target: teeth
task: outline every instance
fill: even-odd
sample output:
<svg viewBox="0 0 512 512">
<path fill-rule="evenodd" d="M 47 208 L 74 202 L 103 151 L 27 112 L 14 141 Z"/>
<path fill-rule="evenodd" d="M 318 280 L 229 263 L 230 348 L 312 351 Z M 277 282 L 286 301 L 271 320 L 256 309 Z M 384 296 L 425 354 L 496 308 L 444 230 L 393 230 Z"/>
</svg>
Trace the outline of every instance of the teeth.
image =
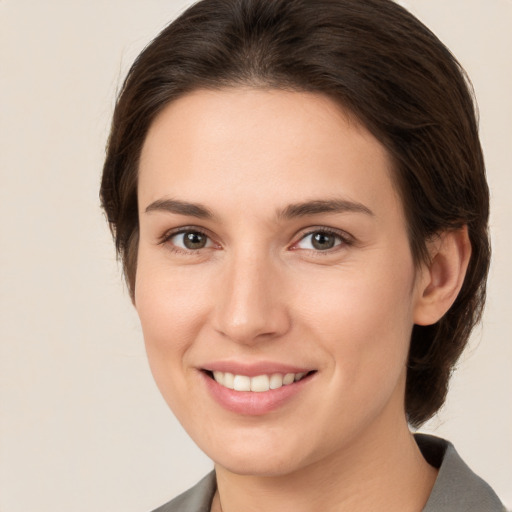
<svg viewBox="0 0 512 512">
<path fill-rule="evenodd" d="M 251 389 L 251 378 L 247 376 L 239 375 L 235 375 L 234 378 L 234 390 L 237 391 L 250 391 Z"/>
<path fill-rule="evenodd" d="M 259 375 L 261 376 L 257 376 L 250 379 L 250 390 L 254 392 L 264 392 L 269 390 L 270 389 L 270 385 L 269 378 L 267 375 Z"/>
<path fill-rule="evenodd" d="M 224 373 L 219 371 L 214 371 L 213 374 L 215 381 L 222 385 L 224 385 Z"/>
<path fill-rule="evenodd" d="M 269 385 L 270 389 L 276 389 L 282 387 L 283 383 L 283 376 L 280 374 L 274 374 L 270 376 L 270 381 Z"/>
<path fill-rule="evenodd" d="M 214 380 L 221 385 L 227 388 L 239 391 L 265 392 L 270 390 L 277 389 L 285 385 L 289 385 L 302 379 L 308 372 L 295 373 L 263 375 L 252 377 L 241 375 L 235 375 L 229 372 L 213 371 Z"/>
<path fill-rule="evenodd" d="M 291 373 L 287 373 L 283 378 L 283 385 L 288 385 L 294 382 L 295 378 L 295 374 Z"/>
<path fill-rule="evenodd" d="M 224 372 L 223 385 L 226 387 L 230 389 L 234 389 L 234 375 L 231 373 L 226 372 L 225 374 Z"/>
</svg>

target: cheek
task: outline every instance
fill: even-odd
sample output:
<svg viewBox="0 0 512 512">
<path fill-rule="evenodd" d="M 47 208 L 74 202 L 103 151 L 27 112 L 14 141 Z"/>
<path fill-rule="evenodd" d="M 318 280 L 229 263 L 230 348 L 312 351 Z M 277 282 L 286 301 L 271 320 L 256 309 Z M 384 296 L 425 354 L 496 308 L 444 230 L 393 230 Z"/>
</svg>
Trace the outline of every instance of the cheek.
<svg viewBox="0 0 512 512">
<path fill-rule="evenodd" d="M 412 285 L 414 281 L 414 269 L 411 261 L 394 264 L 388 259 L 388 265 L 366 265 L 362 271 L 350 269 L 338 273 L 335 279 L 331 276 L 318 276 L 313 287 L 311 283 L 303 283 L 297 287 L 314 291 L 302 297 L 301 310 L 305 325 L 314 330 L 313 336 L 316 340 L 321 340 L 327 353 L 331 354 L 332 362 L 341 378 L 345 380 L 371 383 L 373 379 L 393 379 L 401 372 L 406 361 L 413 322 L 412 293 Z"/>
<path fill-rule="evenodd" d="M 165 389 L 179 384 L 179 379 L 183 376 L 187 355 L 204 324 L 204 319 L 207 315 L 207 293 L 204 280 L 193 279 L 190 273 L 185 273 L 175 268 L 171 273 L 165 264 L 145 259 L 142 253 L 139 262 L 135 292 L 135 305 L 141 322 L 148 359 L 154 377 L 166 399 Z M 169 385 L 166 381 L 172 381 L 172 386 Z"/>
<path fill-rule="evenodd" d="M 339 285 L 331 288 L 324 286 L 321 300 L 310 302 L 308 325 L 316 331 L 311 334 L 322 346 L 329 359 L 329 383 L 326 387 L 323 404 L 319 404 L 319 415 L 332 425 L 332 438 L 336 439 L 337 431 L 355 434 L 373 421 L 392 403 L 392 409 L 397 414 L 402 414 L 406 364 L 412 327 L 410 297 L 410 281 L 402 276 L 399 281 L 391 279 L 385 284 L 382 280 L 377 285 L 370 272 L 352 281 L 347 277 L 339 280 Z"/>
</svg>

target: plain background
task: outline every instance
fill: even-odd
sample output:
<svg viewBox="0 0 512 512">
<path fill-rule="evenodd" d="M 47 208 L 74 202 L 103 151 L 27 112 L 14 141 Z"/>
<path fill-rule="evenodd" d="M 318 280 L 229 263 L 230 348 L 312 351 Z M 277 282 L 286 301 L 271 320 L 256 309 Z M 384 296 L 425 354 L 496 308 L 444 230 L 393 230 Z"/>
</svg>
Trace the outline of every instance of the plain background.
<svg viewBox="0 0 512 512">
<path fill-rule="evenodd" d="M 0 174 L 0 318 L 0 512 L 107 511 L 140 512 L 150 510 L 191 485 L 213 466 L 191 442 L 166 407 L 154 385 L 147 366 L 138 321 L 123 286 L 107 227 L 99 208 L 98 191 L 105 142 L 116 92 L 132 60 L 157 32 L 190 3 L 184 0 L 0 0 Z M 481 134 L 492 192 L 492 230 L 494 255 L 484 327 L 477 332 L 453 379 L 447 406 L 423 430 L 451 439 L 470 466 L 493 486 L 508 506 L 512 506 L 512 346 L 508 323 L 512 313 L 511 147 L 512 143 L 512 2 L 508 0 L 411 0 L 403 2 L 452 49 L 472 77 L 481 112 Z"/>
</svg>

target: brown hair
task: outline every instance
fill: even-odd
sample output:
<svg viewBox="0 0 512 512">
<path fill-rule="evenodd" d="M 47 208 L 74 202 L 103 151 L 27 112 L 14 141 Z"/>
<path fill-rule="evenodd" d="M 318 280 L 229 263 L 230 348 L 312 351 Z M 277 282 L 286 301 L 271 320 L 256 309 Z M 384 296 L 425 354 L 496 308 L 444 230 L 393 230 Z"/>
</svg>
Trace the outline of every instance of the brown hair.
<svg viewBox="0 0 512 512">
<path fill-rule="evenodd" d="M 436 325 L 414 326 L 409 357 L 405 403 L 409 422 L 417 426 L 433 415 L 444 402 L 450 374 L 483 308 L 490 255 L 488 235 L 488 192 L 471 88 L 460 65 L 434 34 L 403 8 L 389 0 L 203 0 L 192 6 L 160 33 L 137 58 L 127 76 L 116 104 L 103 172 L 100 194 L 115 240 L 132 298 L 135 285 L 138 238 L 137 185 L 138 160 L 148 129 L 155 117 L 169 102 L 194 89 L 250 85 L 314 92 L 328 95 L 357 117 L 387 149 L 395 164 L 395 179 L 405 209 L 412 253 L 417 263 L 426 260 L 426 240 L 437 233 L 467 225 L 472 248 L 472 255 L 461 292 L 448 313 Z"/>
</svg>

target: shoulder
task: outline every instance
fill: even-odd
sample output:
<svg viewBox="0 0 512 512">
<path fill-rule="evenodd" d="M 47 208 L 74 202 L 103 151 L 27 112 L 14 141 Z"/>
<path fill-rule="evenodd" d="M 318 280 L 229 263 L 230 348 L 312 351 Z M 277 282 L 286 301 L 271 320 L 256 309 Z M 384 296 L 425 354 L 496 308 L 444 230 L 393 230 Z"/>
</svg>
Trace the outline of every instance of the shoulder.
<svg viewBox="0 0 512 512">
<path fill-rule="evenodd" d="M 215 472 L 212 471 L 193 487 L 152 512 L 210 512 L 211 503 L 216 490 L 216 485 Z"/>
<path fill-rule="evenodd" d="M 453 512 L 457 511 L 472 512 L 505 512 L 504 506 L 490 486 L 472 471 L 460 457 L 452 444 L 440 438 L 416 433 L 415 438 L 426 460 L 431 464 L 439 468 L 439 472 L 432 492 L 423 512 Z"/>
</svg>

